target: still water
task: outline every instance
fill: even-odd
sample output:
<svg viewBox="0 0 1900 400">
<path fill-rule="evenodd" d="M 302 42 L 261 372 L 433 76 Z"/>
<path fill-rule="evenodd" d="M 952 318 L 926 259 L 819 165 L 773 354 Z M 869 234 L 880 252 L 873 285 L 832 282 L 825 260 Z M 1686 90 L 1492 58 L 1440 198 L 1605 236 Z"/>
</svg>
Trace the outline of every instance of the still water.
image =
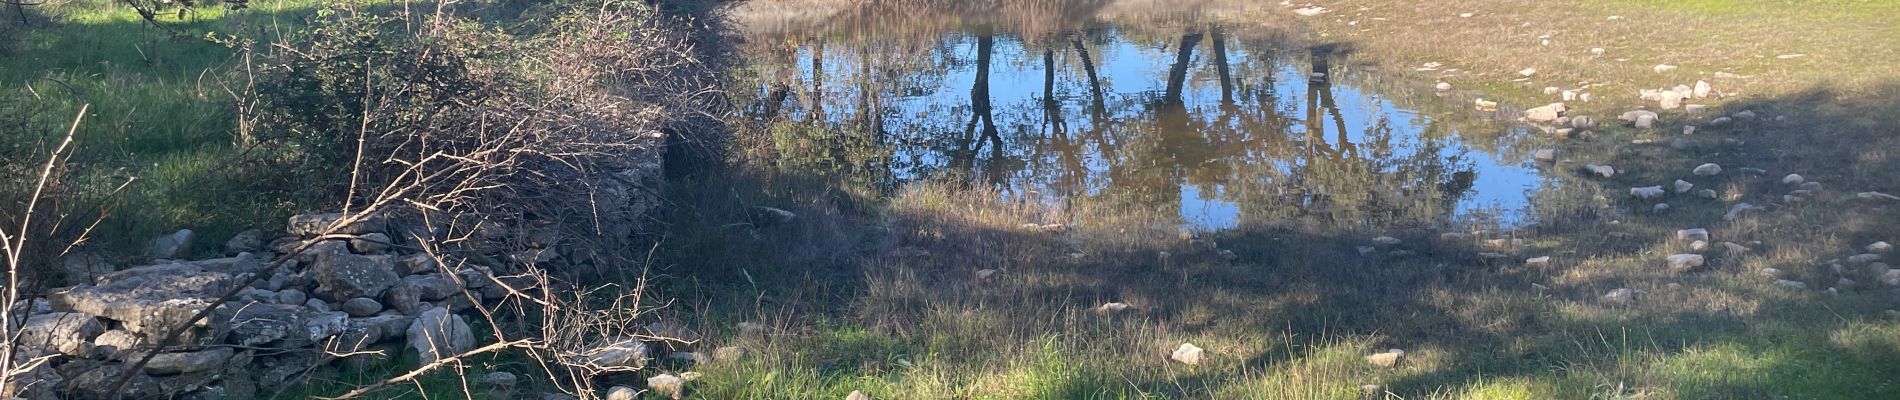
<svg viewBox="0 0 1900 400">
<path fill-rule="evenodd" d="M 1082 15 L 1025 29 L 979 18 L 921 13 L 903 18 L 810 17 L 788 21 L 752 16 L 742 50 L 752 66 L 751 118 L 769 122 L 784 165 L 840 171 L 892 186 L 919 179 L 950 179 L 1055 202 L 1085 200 L 1113 201 L 1179 215 L 1183 225 L 1220 230 L 1251 222 L 1304 219 L 1342 225 L 1433 223 L 1483 216 L 1508 225 L 1523 222 L 1528 197 L 1546 183 L 1531 160 L 1495 150 L 1525 131 L 1496 123 L 1481 132 L 1466 131 L 1402 104 L 1348 70 L 1345 49 L 1330 45 L 1290 45 L 1278 34 L 1234 24 L 1189 19 L 1138 25 Z M 1470 137 L 1482 137 L 1487 146 L 1469 145 Z"/>
</svg>

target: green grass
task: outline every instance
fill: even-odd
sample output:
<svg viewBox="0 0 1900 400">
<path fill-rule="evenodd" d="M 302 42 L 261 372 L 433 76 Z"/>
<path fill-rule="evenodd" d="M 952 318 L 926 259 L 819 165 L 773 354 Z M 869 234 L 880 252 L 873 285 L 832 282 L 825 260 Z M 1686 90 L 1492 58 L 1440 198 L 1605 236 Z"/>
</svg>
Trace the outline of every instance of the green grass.
<svg viewBox="0 0 1900 400">
<path fill-rule="evenodd" d="M 183 20 L 168 11 L 159 17 L 163 29 L 146 23 L 122 3 L 105 1 L 54 2 L 35 9 L 46 17 L 32 25 L 0 65 L 0 95 L 5 101 L 33 103 L 44 126 L 64 126 L 81 104 L 91 104 L 90 111 L 77 133 L 75 162 L 91 196 L 97 198 L 131 177 L 127 191 L 107 201 L 119 205 L 95 236 L 92 250 L 134 258 L 141 256 L 145 240 L 176 228 L 192 228 L 200 234 L 193 253 L 208 256 L 230 235 L 250 227 L 270 227 L 300 205 L 288 189 L 268 182 L 239 162 L 243 141 L 236 128 L 233 91 L 243 91 L 242 61 L 231 47 L 209 39 L 239 37 L 266 43 L 297 29 L 301 18 L 327 2 L 314 0 L 254 1 L 249 9 L 234 12 L 215 2 L 192 8 Z"/>
</svg>

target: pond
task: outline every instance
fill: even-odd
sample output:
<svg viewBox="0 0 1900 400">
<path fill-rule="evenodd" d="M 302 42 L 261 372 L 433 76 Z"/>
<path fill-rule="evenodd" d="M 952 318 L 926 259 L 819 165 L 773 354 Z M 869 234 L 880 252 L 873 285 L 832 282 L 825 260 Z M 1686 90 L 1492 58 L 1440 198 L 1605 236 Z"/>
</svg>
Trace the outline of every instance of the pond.
<svg viewBox="0 0 1900 400">
<path fill-rule="evenodd" d="M 1472 118 L 1470 109 L 1440 117 L 1418 110 L 1418 102 L 1447 101 L 1411 89 L 1405 98 L 1383 94 L 1375 72 L 1356 71 L 1345 61 L 1350 50 L 1340 45 L 1295 43 L 1284 30 L 1177 10 L 1164 17 L 1124 10 L 1108 11 L 1060 4 L 1008 16 L 948 9 L 749 10 L 739 15 L 753 83 L 739 94 L 750 97 L 749 118 L 768 122 L 783 165 L 839 171 L 892 187 L 920 179 L 945 179 L 1053 202 L 1110 200 L 1178 215 L 1183 225 L 1212 230 L 1265 221 L 1301 219 L 1346 226 L 1433 223 L 1479 218 L 1506 225 L 1523 223 L 1532 193 L 1547 183 L 1525 151 L 1501 151 L 1529 131 L 1506 123 L 1448 125 L 1446 118 Z"/>
</svg>

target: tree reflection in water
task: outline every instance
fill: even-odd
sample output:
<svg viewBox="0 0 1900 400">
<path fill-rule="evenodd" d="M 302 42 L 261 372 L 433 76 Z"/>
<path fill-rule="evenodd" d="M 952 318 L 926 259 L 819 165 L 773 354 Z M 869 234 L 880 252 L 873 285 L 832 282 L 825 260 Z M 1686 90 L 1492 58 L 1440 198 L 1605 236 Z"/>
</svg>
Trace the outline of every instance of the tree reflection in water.
<svg viewBox="0 0 1900 400">
<path fill-rule="evenodd" d="M 1393 106 L 1375 96 L 1335 84 L 1335 64 L 1349 50 L 1337 45 L 1289 46 L 1270 37 L 1218 24 L 1181 22 L 1134 26 L 1070 16 L 1063 29 L 1016 29 L 1007 22 L 951 16 L 921 33 L 831 23 L 802 30 L 787 22 L 748 39 L 760 82 L 751 116 L 774 123 L 774 144 L 782 165 L 850 173 L 890 190 L 912 179 L 951 179 L 966 185 L 989 185 L 1013 194 L 1037 193 L 1053 201 L 1105 201 L 1172 212 L 1202 227 L 1225 227 L 1250 222 L 1294 219 L 1338 226 L 1431 222 L 1449 217 L 1476 183 L 1476 170 L 1451 139 L 1399 134 L 1427 130 L 1431 120 L 1392 118 Z M 1341 105 L 1337 93 L 1350 93 L 1354 103 Z M 900 19 L 856 14 L 861 21 Z M 1283 98 L 1304 89 L 1298 99 Z"/>
</svg>

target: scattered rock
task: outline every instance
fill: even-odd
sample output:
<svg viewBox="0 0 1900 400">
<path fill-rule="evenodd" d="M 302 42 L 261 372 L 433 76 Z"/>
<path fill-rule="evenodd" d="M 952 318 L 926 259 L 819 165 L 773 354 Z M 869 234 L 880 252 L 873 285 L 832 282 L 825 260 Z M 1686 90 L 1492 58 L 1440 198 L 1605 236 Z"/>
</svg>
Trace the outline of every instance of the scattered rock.
<svg viewBox="0 0 1900 400">
<path fill-rule="evenodd" d="M 606 400 L 637 400 L 639 392 L 635 389 L 624 386 L 613 386 L 608 390 L 608 394 L 603 398 Z"/>
<path fill-rule="evenodd" d="M 1754 205 L 1747 203 L 1738 203 L 1733 206 L 1730 209 L 1723 217 L 1725 221 L 1732 221 L 1739 217 L 1743 213 L 1754 209 Z"/>
<path fill-rule="evenodd" d="M 1593 129 L 1596 125 L 1596 121 L 1592 118 L 1588 116 L 1577 116 L 1569 119 L 1570 126 L 1577 129 Z"/>
<path fill-rule="evenodd" d="M 119 321 L 123 328 L 131 332 L 156 335 L 191 326 L 195 333 L 210 333 L 204 320 L 188 323 L 199 311 L 211 305 L 210 301 L 237 287 L 238 279 L 229 273 L 206 270 L 197 264 L 178 263 L 130 268 L 100 277 L 98 285 L 73 287 L 54 291 L 45 297 L 55 311 L 77 312 Z"/>
<path fill-rule="evenodd" d="M 1648 187 L 1643 187 L 1631 188 L 1630 193 L 1632 196 L 1644 199 L 1649 199 L 1659 197 L 1665 195 L 1665 190 L 1660 186 L 1650 186 Z"/>
<path fill-rule="evenodd" d="M 980 269 L 975 272 L 976 280 L 985 280 L 989 278 L 994 275 L 997 271 L 994 269 Z"/>
<path fill-rule="evenodd" d="M 1870 253 L 1864 253 L 1862 254 L 1854 255 L 1847 258 L 1847 263 L 1857 265 L 1870 263 L 1878 261 L 1882 259 L 1881 255 Z"/>
<path fill-rule="evenodd" d="M 476 343 L 471 329 L 461 316 L 450 313 L 446 308 L 438 307 L 424 311 L 412 322 L 407 331 L 408 346 L 420 353 L 419 365 L 426 365 L 442 358 L 453 356 L 472 349 Z"/>
<path fill-rule="evenodd" d="M 1520 75 L 1526 77 L 1533 76 L 1538 72 L 1536 68 L 1525 68 L 1517 72 Z"/>
<path fill-rule="evenodd" d="M 1801 185 L 1806 181 L 1804 177 L 1798 174 L 1791 174 L 1793 173 L 1787 175 L 1780 181 L 1784 184 L 1793 185 Z"/>
<path fill-rule="evenodd" d="M 1639 115 L 1632 126 L 1642 129 L 1652 129 L 1658 117 L 1655 114 Z"/>
<path fill-rule="evenodd" d="M 261 250 L 263 245 L 263 234 L 261 230 L 255 229 L 251 229 L 239 233 L 235 235 L 224 244 L 224 255 L 229 256 L 234 256 L 246 252 L 253 252 Z"/>
<path fill-rule="evenodd" d="M 1668 203 L 1658 203 L 1652 207 L 1652 212 L 1658 213 L 1665 212 L 1673 207 Z"/>
<path fill-rule="evenodd" d="M 1205 350 L 1190 343 L 1182 343 L 1170 353 L 1170 359 L 1179 362 L 1190 365 L 1198 365 L 1202 362 Z"/>
<path fill-rule="evenodd" d="M 1720 174 L 1723 168 L 1719 165 L 1714 163 L 1706 163 L 1698 166 L 1693 169 L 1692 174 L 1699 176 L 1712 176 Z"/>
<path fill-rule="evenodd" d="M 647 379 L 647 386 L 649 390 L 672 399 L 679 399 L 683 397 L 685 380 L 679 376 L 668 374 L 660 374 Z"/>
<path fill-rule="evenodd" d="M 1659 100 L 1660 104 L 1660 108 L 1666 110 L 1680 108 L 1685 94 L 1672 90 L 1670 90 L 1661 92 Z"/>
<path fill-rule="evenodd" d="M 1552 258 L 1548 256 L 1543 256 L 1527 259 L 1525 262 L 1527 266 L 1542 267 L 1548 266 Z"/>
<path fill-rule="evenodd" d="M 1094 309 L 1097 314 L 1116 314 L 1130 309 L 1133 307 L 1125 303 L 1117 302 L 1110 302 L 1097 307 Z"/>
<path fill-rule="evenodd" d="M 1440 91 L 1447 91 L 1452 90 L 1453 86 L 1449 83 L 1445 82 L 1437 82 L 1434 88 Z"/>
<path fill-rule="evenodd" d="M 1804 282 L 1782 279 L 1775 281 L 1776 285 L 1783 288 L 1793 290 L 1803 290 L 1807 289 L 1807 286 Z"/>
<path fill-rule="evenodd" d="M 1732 242 L 1721 242 L 1725 253 L 1731 256 L 1745 254 L 1751 250 L 1743 245 Z"/>
<path fill-rule="evenodd" d="M 1612 167 L 1607 165 L 1591 164 L 1587 164 L 1584 169 L 1602 178 L 1611 178 L 1617 171 Z"/>
<path fill-rule="evenodd" d="M 1659 64 L 1651 68 L 1658 73 L 1665 73 L 1673 71 L 1679 67 L 1673 65 L 1663 64 Z"/>
<path fill-rule="evenodd" d="M 1762 275 L 1770 278 L 1779 279 L 1786 277 L 1786 273 L 1780 269 L 1772 268 L 1764 268 L 1759 271 Z"/>
<path fill-rule="evenodd" d="M 1688 192 L 1694 188 L 1694 184 L 1680 179 L 1674 182 L 1674 187 L 1675 193 L 1679 194 Z"/>
<path fill-rule="evenodd" d="M 1694 125 L 1686 125 L 1682 127 L 1682 135 L 1693 135 L 1697 129 Z"/>
<path fill-rule="evenodd" d="M 1697 240 L 1690 243 L 1690 247 L 1691 251 L 1698 253 L 1706 252 L 1709 247 L 1709 243 L 1701 240 Z"/>
<path fill-rule="evenodd" d="M 1757 118 L 1757 114 L 1750 110 L 1744 110 L 1739 112 L 1738 112 L 1731 115 L 1732 118 L 1738 120 L 1752 120 Z"/>
<path fill-rule="evenodd" d="M 1699 240 L 1703 241 L 1710 240 L 1710 234 L 1706 229 L 1700 228 L 1678 230 L 1676 234 L 1676 239 L 1682 241 L 1694 241 Z"/>
<path fill-rule="evenodd" d="M 643 342 L 633 339 L 624 339 L 591 348 L 570 356 L 568 361 L 600 369 L 615 370 L 634 370 L 644 368 L 651 357 L 652 348 Z"/>
<path fill-rule="evenodd" d="M 1542 106 L 1531 108 L 1524 111 L 1524 120 L 1537 123 L 1547 123 L 1555 121 L 1562 117 L 1567 108 L 1564 103 L 1559 102 Z"/>
<path fill-rule="evenodd" d="M 1718 117 L 1710 120 L 1709 125 L 1712 126 L 1723 126 L 1728 124 L 1732 122 L 1732 119 L 1729 117 L 1723 116 L 1725 117 Z"/>
<path fill-rule="evenodd" d="M 1295 9 L 1293 11 L 1295 14 L 1306 17 L 1311 17 L 1321 15 L 1331 11 L 1323 7 L 1312 6 Z"/>
<path fill-rule="evenodd" d="M 1877 277 L 1883 283 L 1887 285 L 1900 287 L 1900 270 L 1891 269 Z"/>
<path fill-rule="evenodd" d="M 1627 305 L 1633 302 L 1635 294 L 1634 290 L 1626 288 L 1620 288 L 1610 291 L 1600 298 L 1605 302 L 1614 305 Z"/>
<path fill-rule="evenodd" d="M 153 239 L 150 257 L 154 259 L 181 259 L 190 248 L 195 237 L 195 233 L 189 229 L 181 229 L 170 234 L 164 235 Z"/>
<path fill-rule="evenodd" d="M 854 389 L 844 400 L 874 400 L 869 396 L 860 391 Z"/>
<path fill-rule="evenodd" d="M 723 346 L 714 350 L 712 354 L 712 359 L 718 361 L 724 361 L 728 362 L 738 360 L 745 357 L 746 352 L 743 348 L 735 346 Z"/>
<path fill-rule="evenodd" d="M 1669 270 L 1675 273 L 1685 273 L 1694 271 L 1704 265 L 1704 256 L 1697 254 L 1677 254 L 1669 256 L 1666 260 Z"/>
<path fill-rule="evenodd" d="M 1540 149 L 1533 152 L 1533 158 L 1542 162 L 1554 162 L 1556 159 L 1555 150 L 1549 149 Z"/>
<path fill-rule="evenodd" d="M 1390 349 L 1386 351 L 1366 356 L 1365 360 L 1376 367 L 1389 368 L 1396 366 L 1402 359 L 1405 353 L 1402 349 Z"/>
<path fill-rule="evenodd" d="M 1894 247 L 1885 241 L 1880 241 L 1867 245 L 1864 249 L 1870 253 L 1879 254 L 1883 254 L 1891 252 Z"/>
</svg>

